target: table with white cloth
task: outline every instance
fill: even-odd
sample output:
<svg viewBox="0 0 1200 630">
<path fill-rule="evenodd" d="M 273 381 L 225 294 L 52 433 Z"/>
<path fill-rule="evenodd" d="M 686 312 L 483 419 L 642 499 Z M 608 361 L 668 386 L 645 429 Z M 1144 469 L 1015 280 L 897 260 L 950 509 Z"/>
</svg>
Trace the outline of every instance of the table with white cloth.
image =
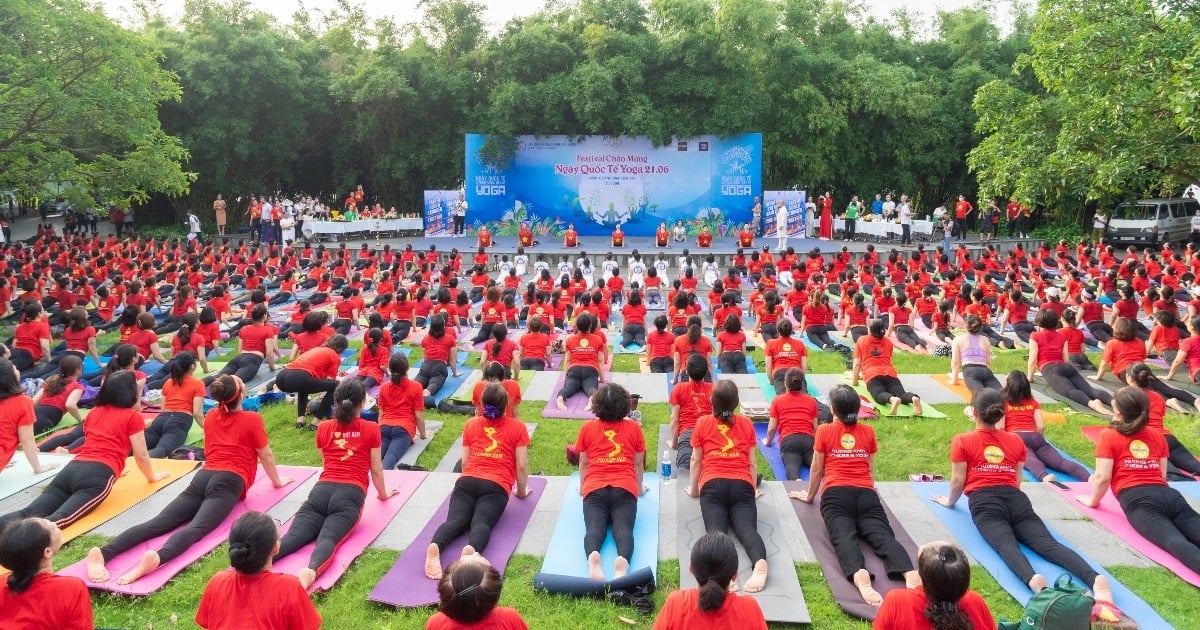
<svg viewBox="0 0 1200 630">
<path fill-rule="evenodd" d="M 337 238 L 349 235 L 409 231 L 424 231 L 423 218 L 398 218 L 396 219 L 368 219 L 353 221 L 307 221 L 302 225 L 305 236 L 309 238 L 327 235 Z"/>
<path fill-rule="evenodd" d="M 878 240 L 902 237 L 902 227 L 899 223 L 882 221 L 866 221 L 858 219 L 855 225 L 855 237 L 873 237 Z M 932 237 L 935 222 L 923 220 L 914 220 L 911 224 L 911 233 L 913 237 L 922 236 L 927 240 Z M 845 221 L 839 218 L 834 220 L 834 232 L 845 231 Z"/>
</svg>

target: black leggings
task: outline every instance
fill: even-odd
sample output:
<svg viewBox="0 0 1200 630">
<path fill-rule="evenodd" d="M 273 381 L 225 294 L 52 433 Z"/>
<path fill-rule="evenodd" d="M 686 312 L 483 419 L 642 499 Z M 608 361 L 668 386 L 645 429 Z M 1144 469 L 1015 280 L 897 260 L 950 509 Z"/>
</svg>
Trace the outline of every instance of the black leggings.
<svg viewBox="0 0 1200 630">
<path fill-rule="evenodd" d="M 230 514 L 241 498 L 245 485 L 243 479 L 233 472 L 201 469 L 193 477 L 187 488 L 152 519 L 128 529 L 101 548 L 101 552 L 106 562 L 144 542 L 181 528 L 169 537 L 165 543 L 158 551 L 160 562 L 164 564 L 184 553 L 194 544 L 219 527 Z"/>
<path fill-rule="evenodd" d="M 264 360 L 263 356 L 253 353 L 244 353 L 238 355 L 216 374 L 207 377 L 203 379 L 206 386 L 211 384 L 217 378 L 222 375 L 235 375 L 245 383 L 251 382 L 257 375 L 261 367 Z"/>
<path fill-rule="evenodd" d="M 979 333 L 989 339 L 994 347 L 1009 349 L 1015 348 L 1015 344 L 1013 340 L 1003 336 L 998 333 L 991 327 L 987 325 L 983 325 Z"/>
<path fill-rule="evenodd" d="M 695 427 L 682 430 L 676 439 L 676 467 L 680 470 L 689 471 L 693 452 L 693 448 L 691 439 Z"/>
<path fill-rule="evenodd" d="M 722 352 L 718 357 L 718 368 L 722 374 L 748 374 L 748 369 L 744 352 L 738 351 Z"/>
<path fill-rule="evenodd" d="M 844 486 L 825 487 L 820 502 L 820 511 L 830 539 L 844 576 L 851 580 L 856 572 L 866 567 L 859 541 L 864 540 L 882 561 L 889 578 L 900 579 L 905 573 L 913 570 L 912 560 L 904 549 L 897 541 L 877 493 L 872 489 Z"/>
<path fill-rule="evenodd" d="M 1058 393 L 1081 405 L 1087 406 L 1090 401 L 1099 400 L 1106 405 L 1111 405 L 1112 397 L 1108 392 L 1090 385 L 1074 366 L 1061 362 L 1046 364 L 1041 370 L 1042 374 L 1051 388 Z"/>
<path fill-rule="evenodd" d="M 968 364 L 961 367 L 964 384 L 974 397 L 980 389 L 993 389 L 998 391 L 1002 389 L 1002 386 L 989 367 L 979 364 Z"/>
<path fill-rule="evenodd" d="M 760 325 L 759 330 L 761 338 L 766 342 L 779 337 L 776 323 L 772 322 L 770 323 L 764 323 Z"/>
<path fill-rule="evenodd" d="M 46 453 L 52 452 L 61 447 L 73 452 L 83 445 L 85 438 L 83 430 L 83 423 L 78 423 L 65 434 L 46 439 L 38 447 L 39 451 Z"/>
<path fill-rule="evenodd" d="M 497 323 L 492 322 L 480 323 L 480 330 L 471 341 L 473 345 L 485 342 L 492 338 L 492 333 Z"/>
<path fill-rule="evenodd" d="M 891 404 L 891 397 L 898 397 L 903 404 L 911 405 L 915 399 L 920 398 L 914 394 L 906 391 L 897 376 L 881 375 L 873 378 L 866 383 L 867 390 L 877 404 Z"/>
<path fill-rule="evenodd" d="M 701 513 L 706 532 L 719 531 L 723 533 L 729 533 L 731 526 L 734 534 L 743 546 L 752 565 L 766 558 L 765 545 L 757 529 L 758 520 L 755 489 L 752 485 L 743 480 L 720 478 L 714 478 L 705 483 L 701 489 L 699 498 Z"/>
<path fill-rule="evenodd" d="M 282 393 L 296 393 L 297 411 L 297 416 L 302 417 L 308 415 L 309 394 L 323 394 L 314 415 L 318 418 L 326 418 L 330 416 L 333 404 L 333 399 L 332 395 L 338 384 L 338 379 L 320 379 L 315 377 L 303 370 L 286 368 L 280 371 L 276 379 L 276 386 Z"/>
<path fill-rule="evenodd" d="M 1086 325 L 1089 331 L 1096 340 L 1101 343 L 1105 343 L 1113 339 L 1113 330 L 1111 326 L 1099 320 L 1087 322 Z"/>
<path fill-rule="evenodd" d="M 780 438 L 779 449 L 788 480 L 800 480 L 800 473 L 803 468 L 810 468 L 813 456 L 814 437 L 812 434 L 796 433 Z"/>
<path fill-rule="evenodd" d="M 828 329 L 822 325 L 820 326 L 813 326 L 806 328 L 805 333 L 810 341 L 823 349 L 833 349 L 837 344 L 828 336 Z"/>
<path fill-rule="evenodd" d="M 314 486 L 308 497 L 294 517 L 288 530 L 282 539 L 275 560 L 288 556 L 311 542 L 317 541 L 307 566 L 319 574 L 327 568 L 335 551 L 358 523 L 365 500 L 365 492 L 358 485 L 321 481 Z"/>
<path fill-rule="evenodd" d="M 285 303 L 292 298 L 292 294 L 290 292 L 282 291 L 270 297 L 268 304 L 270 306 L 277 306 Z"/>
<path fill-rule="evenodd" d="M 536 358 L 522 358 L 520 361 L 520 367 L 523 370 L 538 371 L 546 371 L 547 366 L 545 360 Z"/>
<path fill-rule="evenodd" d="M 1118 500 L 1129 522 L 1138 533 L 1173 556 L 1190 569 L 1200 572 L 1200 516 L 1188 503 L 1177 490 L 1165 485 L 1142 485 L 1124 489 L 1118 496 Z"/>
<path fill-rule="evenodd" d="M 565 374 L 563 385 L 560 391 L 560 397 L 565 400 L 582 391 L 589 398 L 599 387 L 599 373 L 595 368 L 588 366 L 571 366 Z"/>
<path fill-rule="evenodd" d="M 672 374 L 675 372 L 674 367 L 674 362 L 672 357 L 657 357 L 649 360 L 648 365 L 651 373 L 661 373 Z"/>
<path fill-rule="evenodd" d="M 353 325 L 353 320 L 346 318 L 339 318 L 334 320 L 331 326 L 337 334 L 346 335 L 349 333 Z"/>
<path fill-rule="evenodd" d="M 637 510 L 637 498 L 624 489 L 607 486 L 591 492 L 583 498 L 583 511 L 585 526 L 584 549 L 586 555 L 599 551 L 607 536 L 610 525 L 619 556 L 630 561 L 634 550 L 634 537 L 633 533 Z"/>
<path fill-rule="evenodd" d="M 35 412 L 36 420 L 34 426 L 34 434 L 39 435 L 50 431 L 60 423 L 65 415 L 64 411 L 50 405 L 38 404 L 35 408 Z"/>
<path fill-rule="evenodd" d="M 1014 332 L 1024 343 L 1028 344 L 1030 341 L 1030 335 L 1037 329 L 1033 323 L 1026 321 L 1019 321 L 1012 324 Z"/>
<path fill-rule="evenodd" d="M 145 429 L 145 437 L 150 457 L 155 458 L 166 458 L 176 449 L 184 445 L 193 421 L 193 416 L 188 412 L 168 411 L 159 413 L 150 426 Z"/>
<path fill-rule="evenodd" d="M 1174 434 L 1168 433 L 1163 434 L 1169 448 L 1169 453 L 1168 460 L 1169 464 L 1175 467 L 1193 475 L 1200 475 L 1200 462 L 1177 438 Z"/>
<path fill-rule="evenodd" d="M 103 463 L 89 461 L 73 460 L 65 465 L 40 495 L 25 508 L 0 517 L 0 532 L 12 521 L 34 517 L 41 517 L 56 523 L 60 528 L 64 528 L 92 512 L 109 495 L 117 475 Z"/>
<path fill-rule="evenodd" d="M 644 346 L 646 342 L 646 329 L 644 324 L 629 323 L 625 325 L 622 332 L 622 338 L 619 344 L 626 347 L 635 344 Z"/>
<path fill-rule="evenodd" d="M 1182 403 L 1193 405 L 1197 397 L 1187 392 L 1169 385 L 1165 382 L 1153 375 L 1152 374 L 1147 388 L 1160 394 L 1165 400 L 1174 399 Z M 1126 382 L 1126 372 L 1113 374 L 1122 382 Z"/>
<path fill-rule="evenodd" d="M 1035 573 L 1028 559 L 1021 551 L 1019 545 L 1024 545 L 1050 562 L 1062 568 L 1092 586 L 1098 573 L 1080 556 L 1054 539 L 1041 519 L 1033 509 L 1029 498 L 1019 489 L 1009 486 L 994 486 L 973 491 L 969 499 L 969 509 L 979 533 L 1000 556 L 1008 568 L 1014 572 L 1022 582 L 1028 583 Z"/>
<path fill-rule="evenodd" d="M 1071 354 L 1069 357 L 1069 363 L 1079 370 L 1084 370 L 1097 371 L 1096 367 L 1084 353 L 1080 353 L 1076 354 Z"/>
<path fill-rule="evenodd" d="M 932 331 L 936 338 L 945 343 L 952 343 L 955 336 L 948 328 L 937 328 Z"/>
<path fill-rule="evenodd" d="M 391 328 L 391 332 L 394 344 L 405 339 L 410 335 L 412 327 L 412 320 L 399 320 L 394 322 Z"/>
<path fill-rule="evenodd" d="M 490 540 L 492 530 L 506 508 L 509 498 L 509 492 L 493 481 L 461 475 L 456 482 L 450 498 L 447 519 L 435 532 L 432 541 L 442 552 L 449 543 L 468 531 L 468 542 L 478 552 L 482 553 L 486 548 Z"/>
<path fill-rule="evenodd" d="M 893 330 L 898 340 L 902 343 L 914 349 L 919 347 L 923 348 L 927 347 L 926 341 L 917 335 L 915 331 L 911 326 L 905 325 L 897 325 Z"/>
<path fill-rule="evenodd" d="M 443 386 L 449 375 L 448 366 L 446 362 L 438 360 L 426 360 L 422 362 L 417 375 L 412 379 L 421 384 L 425 390 L 427 390 L 431 396 L 436 394 Z"/>
<path fill-rule="evenodd" d="M 1027 453 L 1025 468 L 1040 481 L 1048 474 L 1047 468 L 1060 471 L 1085 482 L 1090 474 L 1084 467 L 1064 457 L 1062 453 L 1047 441 L 1041 433 L 1030 431 L 1023 431 L 1017 433 L 1026 445 Z"/>
</svg>

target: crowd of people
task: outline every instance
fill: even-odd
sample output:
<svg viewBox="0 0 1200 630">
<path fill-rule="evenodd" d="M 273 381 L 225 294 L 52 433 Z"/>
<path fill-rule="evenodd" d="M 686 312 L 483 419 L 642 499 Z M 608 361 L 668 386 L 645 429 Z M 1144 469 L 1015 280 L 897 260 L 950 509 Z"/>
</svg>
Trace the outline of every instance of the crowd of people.
<svg viewBox="0 0 1200 630">
<path fill-rule="evenodd" d="M 932 543 L 912 558 L 897 544 L 874 488 L 874 458 L 880 449 L 863 407 L 924 413 L 921 397 L 905 387 L 892 359 L 897 351 L 945 356 L 953 384 L 961 379 L 973 396 L 968 412 L 977 426 L 950 445 L 951 493 L 936 500 L 949 508 L 965 494 L 982 535 L 1034 591 L 1047 587 L 1016 546 L 1022 542 L 1084 581 L 1099 601 L 1112 602 L 1108 584 L 1079 557 L 1050 539 L 1019 484 L 1024 467 L 1048 482 L 1069 463 L 1046 440 L 1031 382 L 1112 422 L 1098 442 L 1089 506 L 1111 489 L 1139 533 L 1200 571 L 1200 518 L 1165 481 L 1200 475 L 1200 464 L 1164 425 L 1165 410 L 1195 411 L 1200 364 L 1200 252 L 1191 249 L 1119 250 L 1103 243 L 1045 243 L 1036 250 L 967 247 L 831 253 L 755 248 L 753 233 L 723 269 L 712 255 L 630 253 L 623 267 L 610 252 L 599 264 L 583 252 L 554 261 L 539 253 L 382 248 L 218 241 L 134 239 L 42 232 L 33 242 L 0 246 L 0 316 L 15 326 L 11 343 L 0 348 L 0 456 L 6 464 L 19 448 L 35 472 L 47 470 L 38 454 L 61 449 L 76 455 L 28 507 L 0 517 L 0 563 L 13 571 L 0 593 L 0 610 L 82 628 L 91 617 L 82 585 L 50 574 L 63 529 L 101 504 L 130 454 L 147 481 L 161 479 L 154 462 L 180 448 L 193 421 L 202 424 L 206 462 L 184 491 L 161 512 L 87 554 L 88 580 L 110 581 L 106 564 L 116 555 L 170 531 L 175 533 L 116 581 L 133 583 L 184 551 L 228 517 L 261 466 L 273 485 L 282 487 L 261 415 L 242 406 L 266 366 L 278 391 L 295 399 L 298 427 L 311 429 L 325 466 L 292 527 L 281 539 L 271 519 L 253 512 L 239 517 L 230 536 L 230 570 L 213 577 L 199 603 L 196 622 L 215 629 L 286 616 L 299 628 L 321 624 L 306 592 L 355 523 L 369 491 L 383 501 L 394 494 L 382 477 L 426 431 L 424 417 L 470 345 L 483 343 L 483 372 L 463 434 L 462 469 L 445 518 L 426 551 L 425 577 L 438 581 L 442 604 L 427 627 L 523 627 L 519 612 L 496 606 L 502 581 L 485 558 L 492 530 L 511 497 L 527 498 L 529 435 L 519 417 L 521 371 L 564 370 L 558 406 L 582 391 L 594 419 L 582 425 L 573 448 L 580 466 L 586 531 L 580 550 L 596 580 L 606 574 L 597 550 L 610 529 L 618 546 L 614 575 L 629 573 L 637 502 L 645 491 L 646 446 L 626 389 L 603 380 L 615 346 L 643 353 L 648 372 L 672 374 L 670 440 L 687 494 L 698 499 L 707 535 L 693 547 L 690 568 L 700 587 L 671 594 L 655 622 L 657 628 L 766 626 L 755 603 L 730 591 L 760 592 L 770 580 L 756 513 L 758 440 L 733 382 L 718 375 L 745 372 L 751 347 L 762 348 L 774 392 L 765 444 L 779 443 L 789 479 L 810 468 L 808 487 L 791 498 L 809 503 L 817 498 L 843 574 L 879 612 L 877 627 L 963 627 L 956 622 L 991 623 L 985 602 L 970 590 L 965 552 L 950 543 Z M 810 352 L 841 353 L 851 369 L 848 381 L 819 400 L 807 390 Z M 910 589 L 881 598 L 863 564 L 860 537 Z M 1028 348 L 1028 368 L 997 376 L 991 368 L 994 351 L 1017 346 Z M 298 576 L 274 576 L 270 563 L 314 541 L 316 547 Z M 200 379 L 207 356 L 226 338 L 237 341 L 224 367 Z M 739 585 L 733 539 L 748 553 L 752 571 Z M 357 333 L 364 345 L 348 374 L 341 356 Z M 412 378 L 402 344 L 423 348 L 421 367 Z M 146 421 L 140 411 L 147 399 L 161 400 L 161 413 Z M 112 348 L 100 348 L 96 339 L 110 329 L 120 337 Z M 377 408 L 366 414 L 367 391 L 377 387 Z M 1086 354 L 1088 344 L 1103 347 L 1097 367 Z M 471 544 L 460 550 L 447 545 L 465 533 Z M 65 418 L 83 419 L 74 430 L 61 432 Z M 1170 384 L 1181 369 L 1188 384 Z M 446 552 L 459 559 L 443 569 Z"/>
</svg>

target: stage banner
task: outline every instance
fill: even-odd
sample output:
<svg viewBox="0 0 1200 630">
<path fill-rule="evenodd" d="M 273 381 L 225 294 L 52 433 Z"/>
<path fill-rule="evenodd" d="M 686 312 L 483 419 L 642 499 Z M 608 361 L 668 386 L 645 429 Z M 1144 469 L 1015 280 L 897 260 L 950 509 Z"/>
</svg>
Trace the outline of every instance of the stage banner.
<svg viewBox="0 0 1200 630">
<path fill-rule="evenodd" d="M 424 219 L 425 233 L 426 237 L 441 236 L 450 236 L 452 229 L 452 223 L 450 212 L 462 192 L 458 190 L 444 191 L 437 191 L 425 190 L 424 195 Z"/>
<path fill-rule="evenodd" d="M 805 236 L 806 221 L 805 204 L 807 200 L 806 191 L 789 190 L 787 191 L 767 191 L 763 192 L 764 224 L 762 234 L 768 237 L 775 236 L 775 222 L 777 205 L 780 200 L 784 201 L 789 213 L 789 236 Z"/>
<path fill-rule="evenodd" d="M 673 140 L 669 145 L 656 147 L 645 137 L 563 136 L 518 136 L 516 154 L 505 167 L 486 163 L 479 157 L 486 135 L 468 134 L 465 139 L 465 191 L 469 207 L 466 222 L 471 232 L 486 224 L 495 236 L 514 236 L 523 222 L 538 236 L 560 235 L 570 224 L 582 235 L 608 235 L 618 223 L 628 235 L 652 235 L 662 222 L 670 227 L 682 222 L 693 235 L 706 225 L 718 236 L 733 234 L 750 220 L 755 196 L 760 194 L 762 175 L 762 136 L 758 132 L 724 138 L 712 136 Z"/>
</svg>

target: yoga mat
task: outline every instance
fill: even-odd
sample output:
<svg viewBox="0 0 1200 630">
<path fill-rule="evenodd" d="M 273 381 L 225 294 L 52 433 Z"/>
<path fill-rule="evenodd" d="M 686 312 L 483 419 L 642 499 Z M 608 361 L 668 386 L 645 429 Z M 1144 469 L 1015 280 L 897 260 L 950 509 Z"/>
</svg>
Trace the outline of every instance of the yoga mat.
<svg viewBox="0 0 1200 630">
<path fill-rule="evenodd" d="M 588 420 L 593 418 L 594 414 L 589 410 L 585 409 L 589 402 L 588 396 L 581 391 L 565 401 L 567 409 L 559 409 L 555 402 L 564 384 L 566 372 L 562 372 L 541 414 L 543 418 L 572 419 Z M 611 378 L 606 378 L 606 382 Z"/>
<path fill-rule="evenodd" d="M 178 480 L 199 466 L 201 462 L 189 460 L 153 460 L 154 472 L 169 472 L 170 476 L 155 483 L 148 483 L 142 475 L 132 457 L 126 459 L 125 468 L 128 473 L 118 477 L 108 497 L 92 512 L 62 530 L 62 537 L 64 543 L 88 532 L 118 515 L 132 508 L 145 499 Z"/>
<path fill-rule="evenodd" d="M 802 525 L 803 530 L 835 599 L 845 613 L 860 619 L 873 620 L 880 607 L 866 604 L 856 586 L 843 575 L 824 521 L 820 513 L 820 497 L 811 504 L 792 499 L 791 504 Z M 894 580 L 888 577 L 883 562 L 865 540 L 860 539 L 859 544 L 863 555 L 865 567 L 874 577 L 873 586 L 883 596 L 892 590 L 905 588 L 904 579 Z M 889 508 L 885 502 L 883 506 L 896 540 L 908 554 L 915 566 L 918 547 Z M 789 481 L 784 484 L 788 491 L 807 490 L 807 484 L 796 481 Z"/>
<path fill-rule="evenodd" d="M 176 575 L 227 540 L 229 532 L 235 520 L 244 513 L 251 511 L 267 511 L 301 486 L 309 478 L 318 472 L 317 468 L 280 466 L 278 470 L 281 476 L 292 477 L 294 481 L 283 488 L 276 489 L 260 466 L 254 482 L 248 490 L 245 499 L 236 505 L 221 525 L 200 540 L 179 556 L 165 563 L 152 573 L 128 585 L 119 585 L 116 578 L 135 567 L 145 551 L 160 548 L 175 531 L 144 542 L 110 560 L 107 565 L 111 580 L 103 583 L 94 583 L 87 579 L 86 559 L 62 569 L 58 574 L 81 578 L 92 590 L 101 590 L 130 595 L 147 596 L 159 590 Z"/>
<path fill-rule="evenodd" d="M 757 600 L 767 621 L 787 623 L 811 623 L 811 619 L 795 569 L 792 557 L 778 532 L 783 529 L 779 514 L 769 502 L 759 500 L 758 505 L 758 530 L 766 547 L 769 576 L 764 590 L 754 594 L 740 594 Z M 683 489 L 688 484 L 681 480 L 668 489 L 667 496 L 674 492 L 677 507 L 676 526 L 677 551 L 680 559 L 680 589 L 693 588 L 698 585 L 687 567 L 693 544 L 706 533 L 699 506 L 699 499 L 687 496 Z M 740 543 L 735 541 L 739 557 L 738 585 L 743 584 L 750 576 L 752 566 Z"/>
<path fill-rule="evenodd" d="M 61 454 L 43 453 L 38 453 L 38 460 L 41 465 L 57 464 L 57 467 L 37 475 L 30 466 L 23 452 L 18 449 L 7 467 L 0 471 L 0 500 L 7 498 L 21 491 L 54 477 L 74 456 Z"/>
<path fill-rule="evenodd" d="M 587 558 L 583 546 L 583 537 L 586 531 L 583 514 L 583 502 L 580 494 L 581 482 L 580 474 L 576 472 L 570 476 L 557 522 L 549 544 L 541 570 L 535 578 L 535 583 L 554 582 L 555 576 L 588 578 Z M 630 573 L 647 567 L 655 576 L 657 571 L 658 551 L 660 484 L 658 474 L 647 472 L 642 479 L 647 492 L 638 498 L 634 532 L 635 545 L 629 567 Z M 610 531 L 599 551 L 607 582 L 613 580 L 612 567 L 617 555 L 616 545 Z M 559 591 L 551 586 L 550 592 Z"/>
<path fill-rule="evenodd" d="M 973 397 L 969 390 L 960 377 L 956 385 L 950 385 L 949 374 L 932 374 L 931 377 L 940 384 L 961 397 L 965 401 L 970 401 Z M 1061 413 L 1050 411 L 1042 409 L 1043 418 L 1044 424 L 1061 424 L 1065 423 L 1065 415 Z M 1039 404 L 1052 403 L 1057 403 L 1056 399 L 1043 397 L 1035 392 L 1035 399 L 1038 399 Z M 997 377 L 1003 384 L 1006 375 L 998 375 Z"/>
<path fill-rule="evenodd" d="M 380 500 L 373 487 L 369 487 L 358 523 L 336 549 L 325 571 L 320 574 L 309 590 L 318 592 L 329 590 L 348 569 L 353 562 L 380 534 L 392 521 L 427 475 L 426 471 L 411 471 L 385 470 L 383 472 L 387 488 L 399 490 L 397 494 L 386 500 Z M 294 575 L 307 566 L 310 557 L 316 546 L 315 541 L 299 549 L 294 553 L 273 563 L 274 572 Z M 283 525 L 281 535 L 294 523 L 294 516 Z"/>
<path fill-rule="evenodd" d="M 549 401 L 556 391 L 561 374 L 555 371 L 522 371 L 522 379 L 526 379 L 526 374 L 530 374 L 529 383 L 522 388 L 522 398 L 526 401 Z"/>
<path fill-rule="evenodd" d="M 870 395 L 865 383 L 860 381 L 859 385 L 854 388 L 860 395 L 865 402 L 869 401 L 872 407 L 876 412 L 879 417 L 916 417 L 914 413 L 911 405 L 901 405 L 895 415 L 889 415 L 890 405 L 882 405 L 874 402 Z M 935 419 L 943 419 L 947 416 L 938 410 L 930 403 L 923 403 L 923 414 L 919 417 Z M 849 383 L 849 379 L 845 382 Z"/>
<path fill-rule="evenodd" d="M 449 398 L 461 387 L 473 370 L 464 370 L 460 368 L 458 376 L 451 374 L 448 375 L 442 387 L 431 397 L 435 405 L 440 402 Z"/>
<path fill-rule="evenodd" d="M 635 343 L 627 347 L 621 345 L 619 336 L 614 336 L 612 346 L 614 354 L 643 354 L 645 350 L 644 346 Z"/>
<path fill-rule="evenodd" d="M 64 415 L 61 421 L 51 429 L 41 434 L 35 436 L 38 443 L 61 432 L 72 428 L 79 424 L 78 420 L 68 413 Z M 80 413 L 86 417 L 89 409 L 80 409 Z M 21 456 L 19 448 L 14 454 L 14 457 Z"/>
<path fill-rule="evenodd" d="M 777 481 L 787 481 L 786 471 L 779 448 L 779 435 L 770 447 L 764 445 L 763 440 L 767 437 L 769 423 L 759 422 L 753 422 L 757 438 L 758 449 L 770 467 Z M 800 473 L 800 478 L 806 481 L 809 477 L 809 468 L 803 467 Z"/>
<path fill-rule="evenodd" d="M 1064 483 L 1079 482 L 1087 482 L 1086 478 L 1080 479 L 1056 468 L 1047 465 L 1047 470 L 1055 476 L 1057 481 Z M 1091 473 L 1093 469 L 1055 445 L 1047 439 L 1047 443 L 1061 454 L 1066 460 L 1078 464 Z M 1023 478 L 1027 481 L 1036 482 L 1040 481 L 1027 468 L 1023 468 Z M 1088 427 L 1081 427 L 1085 429 Z"/>
<path fill-rule="evenodd" d="M 1035 395 L 1039 393 L 1051 399 L 1056 403 L 1064 404 L 1077 412 L 1093 416 L 1102 419 L 1107 419 L 1107 417 L 1101 415 L 1094 410 L 1086 406 L 1080 404 L 1070 399 L 1060 395 L 1047 385 L 1044 380 L 1039 381 L 1037 380 L 1031 382 L 1031 387 Z M 1093 384 L 1090 380 L 1088 384 Z"/>
<path fill-rule="evenodd" d="M 435 532 L 445 521 L 448 513 L 449 501 L 449 496 L 396 562 L 369 594 L 368 600 L 397 607 L 416 607 L 433 605 L 438 602 L 437 581 L 426 578 L 424 574 L 425 554 Z M 546 478 L 531 476 L 527 482 L 532 494 L 523 499 L 510 497 L 505 511 L 494 529 L 487 549 L 480 551 L 502 575 L 546 486 Z M 461 548 L 468 543 L 465 534 L 447 545 L 442 556 L 443 569 L 460 556 Z"/>
<path fill-rule="evenodd" d="M 1004 563 L 997 552 L 982 538 L 972 520 L 965 497 L 952 509 L 941 507 L 929 501 L 932 496 L 949 494 L 949 482 L 911 483 L 914 491 L 935 515 L 949 530 L 975 561 L 989 572 L 1005 590 L 1023 607 L 1032 595 L 1028 585 L 1013 573 Z M 1167 628 L 1171 626 L 1148 605 L 1095 562 L 1089 561 L 1093 569 L 1108 578 L 1112 588 L 1114 604 L 1144 628 Z M 1064 572 L 1062 568 L 1047 561 L 1022 545 L 1022 551 L 1030 561 L 1034 570 L 1052 582 Z M 1144 552 L 1146 547 L 1154 547 L 1147 543 L 1141 546 L 1118 530 L 1113 530 L 1116 534 Z M 1049 528 L 1052 536 L 1061 543 L 1077 552 L 1060 534 Z M 1072 495 L 1086 491 L 1086 484 L 1068 484 L 1073 488 Z M 1117 506 L 1117 513 L 1121 522 L 1125 521 Z M 1130 533 L 1136 535 L 1126 523 Z M 1073 502 L 1073 497 L 1064 497 Z M 1090 590 L 1091 585 L 1082 585 Z M 1075 506 L 1087 511 L 1081 505 Z M 1078 584 L 1079 578 L 1072 578 Z"/>
</svg>

